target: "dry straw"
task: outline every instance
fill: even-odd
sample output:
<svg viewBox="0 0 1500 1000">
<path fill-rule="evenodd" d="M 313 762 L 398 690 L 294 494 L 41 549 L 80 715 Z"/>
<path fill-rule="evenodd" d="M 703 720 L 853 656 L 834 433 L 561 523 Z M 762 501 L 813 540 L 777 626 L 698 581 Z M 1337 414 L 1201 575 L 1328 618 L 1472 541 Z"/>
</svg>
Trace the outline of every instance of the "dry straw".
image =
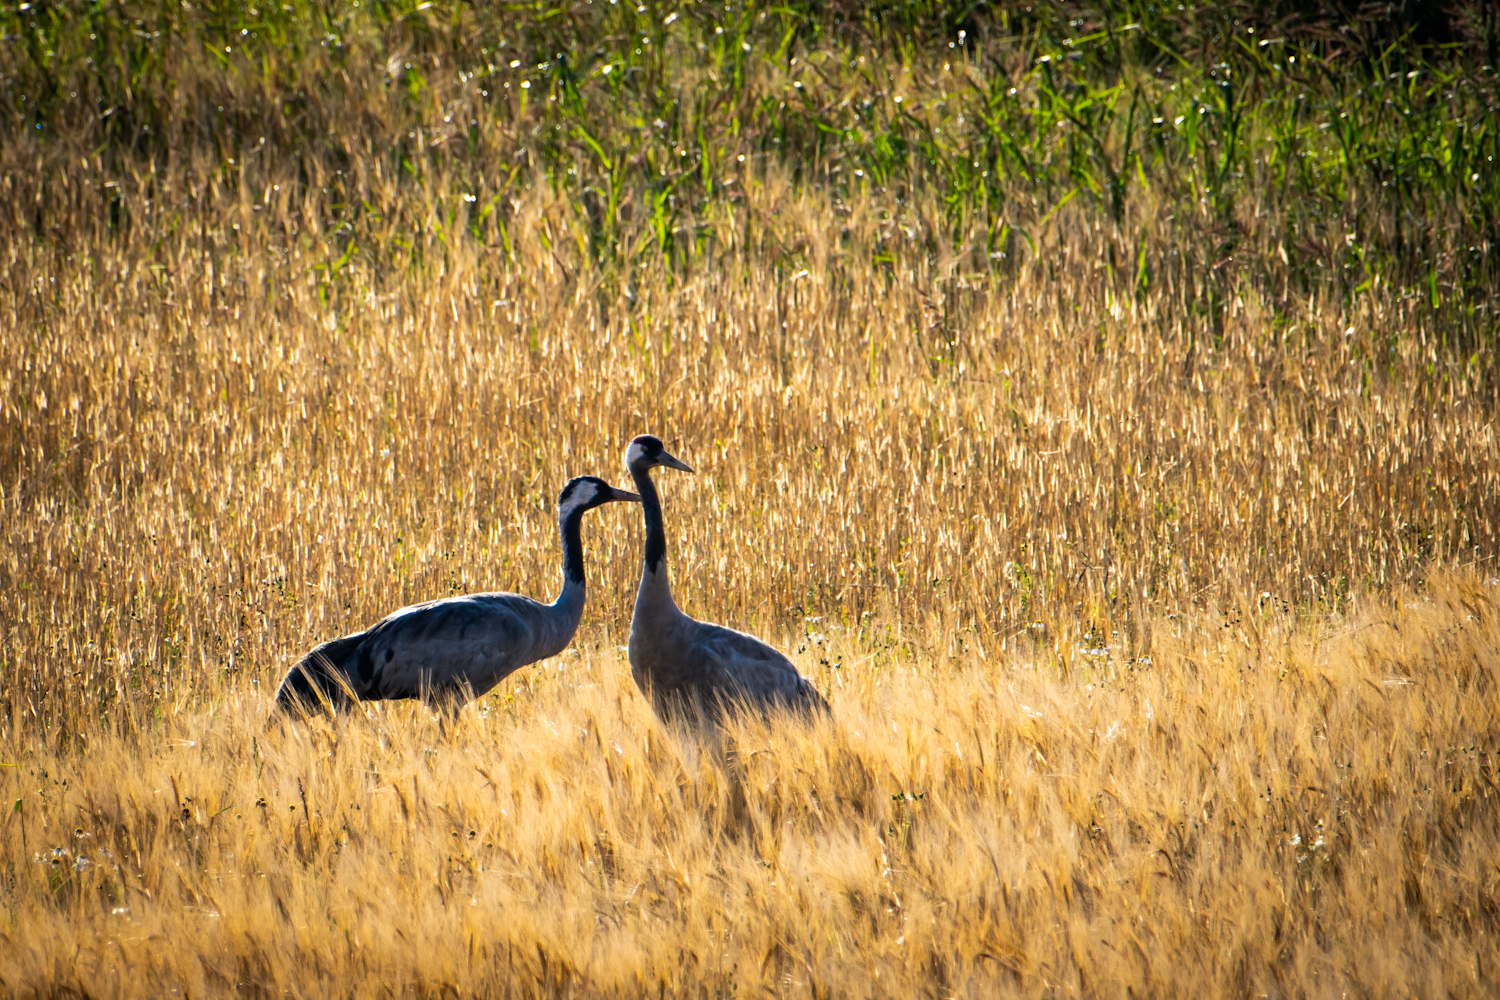
<svg viewBox="0 0 1500 1000">
<path fill-rule="evenodd" d="M 516 234 L 520 266 L 480 296 L 477 261 L 325 309 L 297 261 L 224 267 L 186 232 L 153 263 L 104 248 L 86 266 L 12 255 L 16 289 L 6 327 L 5 758 L 19 804 L 5 822 L 5 988 L 16 995 L 329 992 L 353 982 L 414 995 L 922 995 L 1151 993 L 1487 992 L 1496 930 L 1494 587 L 1468 572 L 1404 589 L 1433 560 L 1487 559 L 1495 517 L 1493 410 L 1397 303 L 1349 315 L 1313 307 L 1275 339 L 1253 298 L 1236 305 L 1212 350 L 1142 304 L 1099 293 L 1081 227 L 1059 229 L 1057 253 L 1002 294 L 935 282 L 929 270 L 842 271 L 832 252 L 776 284 L 746 269 L 636 286 L 633 306 L 564 280 L 535 236 Z M 591 600 L 578 648 L 501 686 L 450 739 L 410 706 L 289 731 L 265 728 L 270 685 L 301 650 L 409 601 L 490 587 L 545 595 L 559 579 L 552 494 L 574 472 L 620 476 L 620 447 L 638 429 L 665 433 L 701 473 L 666 484 L 672 564 L 684 606 L 782 641 L 833 702 L 835 721 L 806 732 L 741 734 L 743 812 L 714 760 L 655 726 L 619 655 L 641 536 L 632 510 L 611 508 L 587 527 Z"/>
<path fill-rule="evenodd" d="M 440 46 L 424 34 L 413 66 L 370 62 L 395 91 L 375 89 L 356 33 L 330 46 L 360 86 L 274 105 L 302 121 L 356 123 L 325 144 L 299 145 L 292 124 L 265 145 L 224 148 L 186 130 L 161 147 L 104 117 L 0 148 L 0 781 L 0 994 L 19 996 L 307 995 L 524 996 L 1483 996 L 1493 994 L 1500 912 L 1496 803 L 1497 387 L 1482 268 L 1443 240 L 1483 250 L 1484 200 L 1457 180 L 1425 223 L 1432 265 L 1398 251 L 1411 206 L 1346 199 L 1315 231 L 1346 249 L 1297 248 L 1269 159 L 1190 201 L 1103 125 L 1095 163 L 1135 164 L 1143 185 L 1120 199 L 1052 196 L 1018 228 L 925 187 L 845 183 L 865 153 L 833 150 L 819 178 L 770 157 L 706 178 L 697 207 L 649 215 L 653 146 L 610 146 L 607 185 L 491 171 L 552 118 L 512 106 L 473 132 L 474 156 L 421 155 L 416 119 L 485 108 L 470 93 L 505 76 L 439 81 Z M 572 474 L 623 480 L 622 447 L 649 430 L 699 472 L 663 481 L 671 569 L 684 610 L 773 639 L 831 699 L 831 721 L 732 733 L 730 761 L 654 722 L 621 656 L 643 533 L 634 509 L 607 507 L 585 525 L 590 602 L 574 649 L 513 676 L 447 732 L 410 703 L 282 728 L 267 717 L 272 685 L 302 651 L 410 602 L 488 588 L 548 596 L 561 582 L 553 500 Z M 197 54 L 175 66 L 185 86 L 137 94 L 134 123 L 194 121 L 188 99 L 218 93 L 236 113 L 263 113 L 282 76 L 226 73 L 215 93 Z M 958 70 L 885 69 L 934 115 L 961 71 L 998 102 L 1004 66 L 953 54 Z M 1395 263 L 1360 286 L 1305 271 L 1350 260 L 1364 235 Z M 790 48 L 745 70 L 745 107 L 791 82 Z M 1038 70 L 1018 101 L 1097 100 Z M 737 162 L 721 121 L 699 150 L 718 168 Z"/>
<path fill-rule="evenodd" d="M 666 484 L 673 559 L 688 610 L 779 634 L 818 614 L 854 626 L 870 614 L 947 628 L 998 654 L 1035 619 L 1106 637 L 1118 632 L 1132 655 L 1150 655 L 1142 606 L 1186 610 L 1207 599 L 1226 609 L 1264 592 L 1300 608 L 1337 609 L 1345 594 L 1415 581 L 1430 560 L 1490 564 L 1500 517 L 1490 348 L 1456 358 L 1419 302 L 1371 294 L 1347 308 L 1313 301 L 1292 319 L 1266 309 L 1248 289 L 1225 309 L 1220 335 L 1205 335 L 1165 283 L 1145 300 L 1118 294 L 1095 266 L 1103 238 L 1081 219 L 1063 216 L 1041 256 L 1003 289 L 922 262 L 863 268 L 830 240 L 831 212 L 798 205 L 771 179 L 758 190 L 760 213 L 810 235 L 807 268 L 789 274 L 756 257 L 697 275 L 647 274 L 613 298 L 561 268 L 543 236 L 565 207 L 536 194 L 511 237 L 519 265 L 495 271 L 476 245 L 460 241 L 431 269 L 394 281 L 356 261 L 347 266 L 338 306 L 325 306 L 318 262 L 256 227 L 232 254 L 208 252 L 229 238 L 216 220 L 179 219 L 147 257 L 108 241 L 84 260 L 12 248 L 4 347 L 8 561 L 6 661 L 27 664 L 7 688 L 12 718 L 48 723 L 129 705 L 136 689 L 178 706 L 203 676 L 268 680 L 300 650 L 411 601 L 489 587 L 545 595 L 560 577 L 552 500 L 571 474 L 621 475 L 621 447 L 639 431 L 663 434 L 702 474 Z M 636 570 L 639 526 L 614 510 L 589 525 L 591 620 L 618 635 Z"/>
<path fill-rule="evenodd" d="M 1114 657 L 1092 658 L 1059 675 L 1045 643 L 1022 655 L 938 657 L 953 633 L 907 633 L 915 659 L 838 630 L 811 637 L 797 661 L 829 686 L 835 722 L 774 733 L 752 728 L 737 736 L 745 808 L 712 758 L 657 726 L 615 649 L 590 638 L 561 660 L 534 669 L 444 737 L 428 714 L 403 703 L 340 722 L 266 731 L 264 695 L 242 685 L 201 686 L 198 704 L 128 736 L 88 721 L 74 751 L 52 752 L 36 731 L 9 737 L 22 809 L 6 820 L 2 987 L 14 996 L 375 993 L 423 996 L 927 996 L 1436 994 L 1479 998 L 1490 993 L 1497 926 L 1494 742 L 1497 719 L 1495 586 L 1447 576 L 1402 606 L 1370 603 L 1335 626 L 1305 625 L 1270 605 L 1234 621 L 1158 622 L 1151 667 L 1131 670 Z"/>
</svg>

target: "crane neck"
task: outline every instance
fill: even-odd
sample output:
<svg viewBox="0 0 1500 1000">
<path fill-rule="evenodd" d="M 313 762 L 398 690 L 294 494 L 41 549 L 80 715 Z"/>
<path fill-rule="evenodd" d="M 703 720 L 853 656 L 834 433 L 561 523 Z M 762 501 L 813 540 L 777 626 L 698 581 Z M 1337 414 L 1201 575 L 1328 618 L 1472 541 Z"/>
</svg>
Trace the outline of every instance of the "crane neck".
<svg viewBox="0 0 1500 1000">
<path fill-rule="evenodd" d="M 631 471 L 642 505 L 645 527 L 645 540 L 643 574 L 636 604 L 650 599 L 663 600 L 674 607 L 665 561 L 666 542 L 661 504 L 658 493 L 648 469 L 637 469 L 632 466 Z"/>
<path fill-rule="evenodd" d="M 581 526 L 584 510 L 579 509 L 574 511 L 564 520 L 560 521 L 559 527 L 563 548 L 563 584 L 561 592 L 553 606 L 566 612 L 581 616 L 586 591 Z"/>
</svg>

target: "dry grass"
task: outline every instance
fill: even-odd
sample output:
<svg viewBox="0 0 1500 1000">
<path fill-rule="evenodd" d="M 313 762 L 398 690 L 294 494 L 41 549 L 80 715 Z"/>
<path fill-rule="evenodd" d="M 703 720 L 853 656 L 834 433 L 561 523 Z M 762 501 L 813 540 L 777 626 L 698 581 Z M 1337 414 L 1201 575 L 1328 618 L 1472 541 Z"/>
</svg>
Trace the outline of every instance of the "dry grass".
<svg viewBox="0 0 1500 1000">
<path fill-rule="evenodd" d="M 1325 632 L 1273 611 L 1159 628 L 1149 670 L 1099 660 L 1060 677 L 1038 648 L 1009 658 L 889 659 L 840 629 L 796 658 L 822 679 L 816 656 L 845 659 L 831 683 L 835 722 L 810 731 L 740 733 L 749 816 L 733 821 L 722 770 L 657 726 L 617 651 L 593 641 L 536 670 L 443 739 L 427 714 L 399 704 L 332 725 L 265 731 L 265 697 L 243 687 L 216 690 L 137 735 L 93 728 L 75 751 L 52 753 L 36 733 L 10 735 L 25 809 L 3 827 L 8 883 L 0 981 L 10 995 L 359 995 L 1196 996 L 1486 996 L 1493 989 L 1500 911 L 1493 738 L 1497 730 L 1495 587 L 1451 576 L 1405 607 L 1369 604 Z"/>
<path fill-rule="evenodd" d="M 1294 316 L 1264 309 L 1247 290 L 1212 332 L 1164 286 L 1145 301 L 1120 297 L 1095 266 L 1106 237 L 1064 218 L 1037 259 L 1007 286 L 971 281 L 923 262 L 865 267 L 833 243 L 837 215 L 768 180 L 752 208 L 808 236 L 811 268 L 788 275 L 753 253 L 695 276 L 659 275 L 615 299 L 556 264 L 544 234 L 563 207 L 537 193 L 512 237 L 520 266 L 503 266 L 461 241 L 429 268 L 392 276 L 351 263 L 338 304 L 325 306 L 318 262 L 230 203 L 200 220 L 178 218 L 152 248 L 100 238 L 94 254 L 48 252 L 23 237 L 10 244 L 3 336 L 5 590 L 5 662 L 26 665 L 5 690 L 12 717 L 54 725 L 128 706 L 136 689 L 178 707 L 203 677 L 267 678 L 307 646 L 412 600 L 482 588 L 547 592 L 559 578 L 552 500 L 571 474 L 622 476 L 621 447 L 635 432 L 660 432 L 701 474 L 666 481 L 673 561 L 690 611 L 779 634 L 818 614 L 854 624 L 872 613 L 947 636 L 931 651 L 953 656 L 971 639 L 996 654 L 1034 619 L 1100 638 L 1119 631 L 1133 656 L 1150 653 L 1143 606 L 1185 611 L 1210 598 L 1224 611 L 1266 591 L 1297 608 L 1335 610 L 1345 594 L 1417 581 L 1429 560 L 1490 565 L 1500 507 L 1494 345 L 1460 349 L 1418 304 L 1374 293 L 1352 310 L 1313 302 Z M 591 618 L 618 635 L 637 571 L 635 520 L 610 509 L 590 522 Z M 870 238 L 886 224 L 853 208 L 850 239 Z M 248 233 L 230 236 L 219 221 L 239 217 Z"/>
<path fill-rule="evenodd" d="M 0 991 L 14 996 L 220 994 L 975 996 L 1483 996 L 1493 991 L 1500 904 L 1494 763 L 1497 742 L 1495 527 L 1500 518 L 1496 359 L 1484 316 L 1382 284 L 1335 299 L 1248 282 L 1204 298 L 1206 271 L 1176 253 L 1171 200 L 1134 197 L 1117 229 L 1071 204 L 1030 234 L 1038 246 L 997 273 L 969 273 L 961 247 L 898 235 L 942 211 L 936 200 L 800 188 L 772 164 L 697 225 L 692 259 L 613 271 L 588 265 L 584 211 L 542 184 L 513 190 L 503 247 L 441 228 L 457 175 L 408 180 L 350 146 L 369 254 L 334 262 L 319 221 L 337 217 L 316 158 L 272 149 L 232 186 L 219 159 L 193 149 L 116 174 L 62 141 L 0 150 L 0 778 L 15 788 L 0 826 Z M 636 512 L 606 507 L 585 527 L 591 599 L 573 651 L 515 675 L 444 737 L 424 711 L 400 704 L 332 723 L 266 728 L 271 685 L 302 650 L 411 601 L 485 588 L 545 595 L 560 583 L 553 498 L 571 474 L 622 478 L 621 448 L 640 431 L 660 433 L 698 476 L 662 476 L 677 593 L 686 610 L 781 642 L 833 702 L 833 719 L 809 730 L 739 732 L 744 814 L 713 756 L 655 724 L 620 659 L 642 539 Z M 1150 286 L 1107 264 L 1125 232 L 1143 234 Z M 1259 203 L 1244 199 L 1230 221 L 1251 239 Z"/>
</svg>

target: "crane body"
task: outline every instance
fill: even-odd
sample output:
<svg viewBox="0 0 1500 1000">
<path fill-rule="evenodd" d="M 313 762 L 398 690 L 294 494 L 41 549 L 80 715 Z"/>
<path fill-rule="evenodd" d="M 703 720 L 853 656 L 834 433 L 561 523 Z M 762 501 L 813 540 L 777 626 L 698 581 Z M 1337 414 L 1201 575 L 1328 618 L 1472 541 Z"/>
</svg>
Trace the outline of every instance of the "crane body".
<svg viewBox="0 0 1500 1000">
<path fill-rule="evenodd" d="M 581 519 L 588 510 L 612 501 L 639 501 L 637 494 L 615 489 L 594 476 L 571 479 L 559 496 L 559 528 L 564 550 L 564 583 L 559 597 L 550 605 L 513 593 L 477 593 L 426 602 L 397 610 L 367 630 L 319 644 L 286 674 L 276 697 L 282 710 L 345 709 L 356 701 L 418 698 L 455 705 L 484 694 L 517 669 L 561 652 L 571 641 L 581 618 L 586 595 L 581 534 Z"/>
<path fill-rule="evenodd" d="M 679 610 L 673 597 L 665 559 L 666 545 L 661 503 L 649 470 L 659 465 L 691 473 L 692 469 L 665 451 L 658 438 L 646 434 L 633 439 L 625 458 L 641 498 L 646 531 L 644 567 L 634 609 L 628 649 L 634 679 L 662 719 L 697 716 L 713 723 L 727 711 L 748 708 L 764 713 L 775 708 L 798 713 L 827 712 L 826 700 L 783 654 L 756 637 L 720 625 L 696 620 Z"/>
</svg>

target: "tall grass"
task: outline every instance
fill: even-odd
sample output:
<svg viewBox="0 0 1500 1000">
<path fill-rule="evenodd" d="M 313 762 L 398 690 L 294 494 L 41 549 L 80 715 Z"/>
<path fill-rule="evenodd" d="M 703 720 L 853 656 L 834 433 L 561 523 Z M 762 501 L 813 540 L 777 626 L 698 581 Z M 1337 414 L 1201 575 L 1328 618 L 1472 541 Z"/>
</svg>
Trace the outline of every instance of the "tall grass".
<svg viewBox="0 0 1500 1000">
<path fill-rule="evenodd" d="M 408 601 L 489 586 L 545 594 L 559 576 L 552 498 L 573 473 L 621 474 L 620 448 L 637 431 L 659 431 L 702 473 L 666 485 L 673 558 L 689 609 L 777 633 L 810 616 L 936 618 L 998 652 L 1033 621 L 1061 616 L 1092 635 L 1124 634 L 1136 655 L 1150 655 L 1141 608 L 1242 607 L 1265 592 L 1302 609 L 1337 611 L 1348 594 L 1419 580 L 1432 560 L 1492 566 L 1497 517 L 1494 354 L 1489 342 L 1458 350 L 1424 305 L 1381 293 L 1350 307 L 1317 298 L 1289 317 L 1246 290 L 1212 338 L 1164 292 L 1143 302 L 1098 286 L 1099 243 L 1083 223 L 1003 289 L 939 282 L 925 262 L 855 270 L 837 265 L 836 215 L 799 204 L 793 190 L 768 182 L 753 201 L 809 236 L 810 268 L 776 277 L 774 256 L 609 292 L 558 264 L 545 238 L 561 204 L 542 191 L 518 211 L 511 267 L 464 243 L 398 288 L 366 260 L 345 265 L 343 296 L 326 305 L 320 255 L 264 234 L 277 203 L 224 205 L 245 234 L 185 215 L 157 245 L 72 257 L 13 244 L 5 353 L 6 638 L 10 716 L 57 724 L 119 703 L 137 688 L 175 705 L 204 676 L 270 677 L 301 649 Z M 589 527 L 592 620 L 620 630 L 640 539 L 634 520 L 610 510 Z M 843 223 L 862 236 L 882 226 L 878 210 L 858 202 Z"/>
<path fill-rule="evenodd" d="M 843 627 L 812 635 L 797 660 L 830 684 L 835 719 L 808 730 L 738 732 L 746 808 L 739 816 L 725 775 L 698 746 L 660 729 L 617 651 L 592 641 L 537 669 L 445 737 L 426 714 L 398 704 L 331 725 L 266 731 L 263 695 L 234 685 L 127 737 L 92 723 L 80 750 L 51 751 L 35 730 L 7 738 L 21 808 L 5 820 L 1 989 L 14 996 L 306 995 L 513 996 L 1196 996 L 1489 995 L 1493 990 L 1500 902 L 1495 815 L 1496 587 L 1463 577 L 1436 579 L 1423 598 L 1367 605 L 1336 624 L 1302 625 L 1271 604 L 1238 617 L 1159 621 L 1151 668 L 1126 670 L 1117 662 L 1060 675 L 1045 654 L 891 658 Z M 953 635 L 911 632 L 922 651 Z M 815 667 L 817 655 L 845 661 L 832 675 Z"/>
<path fill-rule="evenodd" d="M 1114 6 L 1023 9 L 635 6 L 126 5 L 5 7 L 0 55 L 0 778 L 15 789 L 0 829 L 0 990 L 16 995 L 370 991 L 529 995 L 1392 994 L 1484 995 L 1494 970 L 1496 428 L 1492 19 L 1462 10 L 1437 27 Z M 670 562 L 683 607 L 778 641 L 834 703 L 833 721 L 802 732 L 740 732 L 734 772 L 651 720 L 620 660 L 641 539 L 634 512 L 608 507 L 584 529 L 591 598 L 575 650 L 517 675 L 473 709 L 449 740 L 411 705 L 289 730 L 265 726 L 271 684 L 303 650 L 412 601 L 489 588 L 543 596 L 561 583 L 553 500 L 571 474 L 622 476 L 621 448 L 643 430 L 661 434 L 700 474 L 664 480 Z"/>
<path fill-rule="evenodd" d="M 397 268 L 421 263 L 456 240 L 475 239 L 506 254 L 518 191 L 543 186 L 564 200 L 551 248 L 574 268 L 593 264 L 624 283 L 636 267 L 692 268 L 749 239 L 801 267 L 801 234 L 765 217 L 746 233 L 745 191 L 780 171 L 837 207 L 868 199 L 892 216 L 873 247 L 850 245 L 862 262 L 917 251 L 964 273 L 1003 272 L 1033 254 L 1060 205 L 1080 205 L 1105 231 L 1109 278 L 1126 291 L 1174 280 L 1193 307 L 1219 316 L 1244 282 L 1285 302 L 1314 291 L 1348 298 L 1383 284 L 1420 293 L 1431 306 L 1484 311 L 1496 225 L 1496 20 L 1487 5 L 1460 6 L 1435 17 L 1334 23 L 1337 7 L 1105 4 L 888 5 L 844 12 L 838 5 L 297 3 L 232 4 L 27 4 L 0 12 L 5 131 L 17 140 L 6 170 L 25 170 L 32 153 L 91 194 L 69 194 L 50 183 L 27 195 L 34 235 L 51 239 L 50 207 L 82 197 L 114 228 L 142 223 L 141 206 L 100 185 L 176 165 L 198 180 L 168 197 L 186 211 L 223 190 L 253 201 L 282 192 L 288 236 L 319 248 L 330 276 L 358 254 Z"/>
</svg>

